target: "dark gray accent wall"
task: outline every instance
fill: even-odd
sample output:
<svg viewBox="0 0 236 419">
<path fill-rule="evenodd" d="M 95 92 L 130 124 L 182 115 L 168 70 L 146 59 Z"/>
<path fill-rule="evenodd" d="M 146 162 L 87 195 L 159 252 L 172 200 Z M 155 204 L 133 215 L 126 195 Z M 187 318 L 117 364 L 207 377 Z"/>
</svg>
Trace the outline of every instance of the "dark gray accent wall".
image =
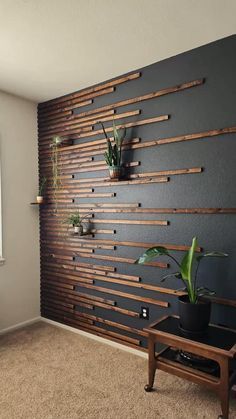
<svg viewBox="0 0 236 419">
<path fill-rule="evenodd" d="M 123 107 L 117 112 L 141 109 L 141 114 L 137 120 L 164 114 L 171 114 L 168 121 L 132 128 L 127 131 L 128 138 L 140 137 L 142 141 L 227 127 L 236 125 L 236 81 L 236 37 L 235 35 L 207 45 L 151 65 L 141 69 L 142 78 L 120 85 L 113 94 L 96 98 L 89 109 L 97 108 L 101 106 L 193 80 L 204 77 L 206 82 L 200 86 L 136 104 Z M 141 162 L 141 166 L 133 170 L 134 173 L 194 167 L 204 167 L 203 173 L 173 176 L 169 183 L 157 184 L 120 186 L 116 184 L 112 187 L 96 188 L 96 192 L 116 192 L 117 196 L 111 201 L 115 203 L 138 202 L 145 208 L 163 208 L 236 207 L 235 181 L 236 171 L 236 134 L 225 135 L 125 152 L 124 159 L 128 161 L 132 160 Z M 168 227 L 157 226 L 107 225 L 102 227 L 117 229 L 115 240 L 190 245 L 193 236 L 197 235 L 200 245 L 206 250 L 217 250 L 229 253 L 229 257 L 224 260 L 220 259 L 204 260 L 199 271 L 200 283 L 215 290 L 217 296 L 236 300 L 236 214 L 191 215 L 115 214 L 99 214 L 99 218 L 160 219 L 171 221 Z M 96 285 L 171 302 L 168 309 L 150 305 L 150 322 L 168 313 L 177 313 L 177 299 L 173 296 L 140 290 L 128 287 L 96 281 Z M 153 267 L 113 263 L 120 273 L 139 275 L 144 283 L 160 285 L 160 278 L 175 268 L 172 262 L 169 270 L 158 269 Z M 236 327 L 236 309 L 219 304 L 213 306 L 212 318 L 213 322 Z M 149 323 L 145 320 L 132 318 L 96 307 L 95 315 L 142 329 Z M 114 252 L 115 256 L 133 257 L 137 258 L 144 249 L 118 246 Z M 128 299 L 114 297 L 119 306 L 132 310 L 139 311 L 142 303 Z M 180 282 L 170 279 L 163 284 L 164 287 L 177 289 L 182 286 Z M 107 175 L 107 171 L 75 175 L 75 177 L 98 177 Z M 94 199 L 89 202 L 108 202 L 107 199 Z M 182 257 L 182 252 L 174 252 L 177 258 Z M 99 253 L 110 255 L 112 251 L 101 251 Z M 102 295 L 98 292 L 86 290 L 94 295 Z M 105 297 L 112 298 L 109 294 L 101 294 Z M 80 198 L 77 202 L 88 202 Z M 88 262 L 87 258 L 78 260 Z M 82 112 L 79 108 L 74 113 Z M 93 138 L 102 138 L 102 135 Z M 100 264 L 109 264 L 105 261 Z M 102 156 L 94 159 L 100 160 Z M 115 329 L 107 327 L 110 331 Z"/>
</svg>

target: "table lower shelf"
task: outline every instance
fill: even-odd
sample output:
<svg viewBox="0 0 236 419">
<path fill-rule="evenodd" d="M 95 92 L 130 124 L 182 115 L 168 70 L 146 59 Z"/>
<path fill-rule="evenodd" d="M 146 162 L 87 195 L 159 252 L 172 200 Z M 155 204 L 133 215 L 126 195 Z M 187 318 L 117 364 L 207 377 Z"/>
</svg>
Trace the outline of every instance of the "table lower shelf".
<svg viewBox="0 0 236 419">
<path fill-rule="evenodd" d="M 202 366 L 197 365 L 193 363 L 189 362 L 188 363 L 181 358 L 179 349 L 168 347 L 156 356 L 156 367 L 166 372 L 174 374 L 190 380 L 195 382 L 194 377 L 198 380 L 196 382 L 202 381 L 204 385 L 205 384 L 213 385 L 213 386 L 218 384 L 220 379 L 220 368 L 217 362 L 210 360 L 208 365 L 206 364 Z M 230 365 L 230 371 L 229 375 L 230 379 L 230 384 L 234 384 L 235 380 L 234 380 L 236 369 L 236 362 L 234 359 Z"/>
</svg>

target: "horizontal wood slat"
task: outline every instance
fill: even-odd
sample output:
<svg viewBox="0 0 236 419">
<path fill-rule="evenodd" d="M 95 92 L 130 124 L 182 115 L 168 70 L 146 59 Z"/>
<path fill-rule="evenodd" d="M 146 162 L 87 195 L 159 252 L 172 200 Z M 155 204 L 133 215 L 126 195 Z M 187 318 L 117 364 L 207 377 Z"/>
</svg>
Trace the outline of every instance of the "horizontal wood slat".
<svg viewBox="0 0 236 419">
<path fill-rule="evenodd" d="M 123 324 L 108 320 L 109 319 L 104 319 L 100 317 L 86 313 L 78 312 L 78 316 L 79 316 L 82 318 L 86 318 L 94 321 L 99 323 L 106 324 L 113 327 L 138 335 L 142 336 L 147 337 L 147 333 L 143 331 L 143 330 L 128 326 Z"/>
<path fill-rule="evenodd" d="M 128 129 L 134 127 L 156 123 L 165 121 L 169 119 L 169 115 L 162 115 L 157 117 L 149 118 L 145 119 L 134 122 L 126 123 L 117 125 L 117 129 L 125 128 Z M 81 132 L 81 134 L 72 135 L 72 139 L 86 138 L 100 134 L 103 134 L 103 131 L 100 129 L 95 131 Z M 113 131 L 113 127 L 108 127 L 107 126 L 106 131 L 108 133 Z M 62 137 L 66 136 L 67 135 L 62 135 Z M 85 127 L 84 130 L 86 129 Z"/>
<path fill-rule="evenodd" d="M 132 190 L 130 185 L 138 185 L 142 191 L 145 185 L 153 184 L 153 188 L 149 187 L 144 191 L 152 193 L 155 184 L 164 183 L 158 190 L 168 188 L 167 182 L 177 175 L 199 174 L 203 171 L 203 167 L 188 167 L 188 161 L 184 168 L 166 168 L 159 164 L 142 170 L 141 159 L 135 151 L 144 150 L 150 147 L 219 136 L 236 132 L 236 126 L 154 139 L 134 138 L 124 141 L 123 146 L 126 175 L 124 179 L 118 182 L 111 181 L 103 155 L 107 148 L 107 142 L 98 121 L 105 122 L 108 135 L 113 135 L 112 119 L 117 120 L 117 127 L 127 127 L 129 139 L 131 132 L 139 134 L 139 127 L 167 120 L 172 116 L 168 113 L 156 116 L 147 115 L 139 116 L 143 106 L 137 105 L 127 109 L 123 107 L 177 92 L 184 94 L 184 90 L 200 86 L 205 82 L 203 78 L 129 98 L 114 101 L 117 96 L 111 94 L 119 84 L 138 79 L 142 73 L 135 72 L 84 90 L 67 95 L 39 105 L 38 113 L 39 117 L 38 129 L 39 135 L 39 166 L 40 178 L 47 176 L 47 186 L 45 194 L 45 205 L 40 206 L 41 264 L 41 313 L 47 317 L 79 329 L 141 350 L 147 335 L 141 328 L 126 325 L 125 318 L 131 322 L 140 317 L 140 304 L 166 309 L 183 291 L 164 287 L 152 277 L 148 279 L 148 272 L 155 273 L 143 266 L 141 271 L 144 277 L 136 275 L 139 271 L 134 265 L 135 260 L 132 256 L 137 252 L 137 256 L 146 249 L 153 246 L 163 246 L 172 251 L 187 251 L 190 246 L 185 244 L 157 243 L 138 241 L 127 234 L 128 241 L 120 239 L 120 234 L 126 225 L 131 234 L 135 226 L 142 226 L 140 231 L 149 226 L 167 226 L 170 222 L 156 214 L 172 214 L 171 223 L 178 222 L 174 215 L 235 214 L 236 208 L 183 208 L 151 208 L 142 202 L 119 202 L 127 200 L 121 198 Z M 51 145 L 52 136 L 58 134 L 63 138 L 63 145 L 58 148 L 58 164 L 61 187 L 55 194 L 52 185 L 52 176 Z M 71 214 L 78 210 L 83 214 L 90 212 L 90 224 L 84 224 L 89 230 L 82 236 L 75 235 L 72 227 L 61 223 Z M 236 308 L 236 301 L 213 296 L 212 302 Z M 170 268 L 165 258 L 147 264 L 147 266 L 164 269 Z M 113 225 L 117 226 L 118 240 L 111 236 L 109 241 L 103 235 L 116 233 L 115 229 L 99 229 L 94 227 L 108 227 Z M 104 106 L 95 106 L 105 94 Z M 131 303 L 136 306 L 136 310 L 129 310 Z M 118 216 L 113 214 L 129 214 Z M 125 189 L 118 188 L 125 185 Z M 199 246 L 197 252 L 202 250 Z"/>
<path fill-rule="evenodd" d="M 50 107 L 51 108 L 44 111 L 44 110 L 39 109 L 40 118 L 43 118 L 46 113 L 46 115 L 50 113 L 50 115 L 54 114 L 59 108 L 63 111 L 73 110 L 76 107 L 80 107 L 79 105 L 85 101 L 90 99 L 92 100 L 96 98 L 97 97 L 103 96 L 114 92 L 116 88 L 112 87 L 108 87 L 110 88 L 105 88 L 99 91 L 85 95 L 80 99 L 72 99 L 68 101 L 66 101 L 62 104 L 54 105 Z"/>
<path fill-rule="evenodd" d="M 95 205 L 91 203 L 91 205 L 85 203 L 86 207 L 79 203 L 77 207 L 81 213 L 86 213 L 90 211 L 91 214 L 100 213 L 133 213 L 156 214 L 198 214 L 202 215 L 207 214 L 232 214 L 236 213 L 236 208 L 177 208 L 149 208 L 131 207 L 131 208 L 120 205 L 120 207 L 116 207 L 114 204 L 110 204 L 109 203 L 110 207 L 102 206 Z M 49 214 L 53 215 L 53 213 L 49 208 L 44 210 L 49 216 Z M 63 210 L 63 211 L 66 215 L 68 213 Z M 61 215 L 62 211 L 58 210 Z M 67 209 L 70 210 L 70 208 Z"/>
<path fill-rule="evenodd" d="M 156 246 L 164 247 L 168 249 L 168 250 L 179 251 L 185 251 L 189 250 L 190 246 L 184 245 L 179 245 L 164 243 L 152 242 L 122 241 L 115 240 L 99 239 L 92 239 L 92 243 L 105 244 L 117 246 L 126 246 L 144 248 L 148 248 Z M 76 239 L 76 243 L 77 242 L 91 243 L 91 239 L 86 239 L 86 237 L 82 237 L 84 238 L 80 238 Z M 202 251 L 202 248 L 198 246 L 196 250 L 198 252 Z"/>
<path fill-rule="evenodd" d="M 140 96 L 130 99 L 119 101 L 118 102 L 95 109 L 81 113 L 80 112 L 79 116 L 85 116 L 104 111 L 136 103 L 164 96 L 168 94 L 169 94 L 182 91 L 190 88 L 202 85 L 204 83 L 204 79 L 202 77 L 201 79 L 197 79 L 192 81 L 166 88 L 153 92 Z"/>
<path fill-rule="evenodd" d="M 111 219 L 95 219 L 95 218 L 91 220 L 93 223 L 112 224 L 116 224 L 135 225 L 151 225 L 166 226 L 170 223 L 167 221 L 163 220 L 133 220 L 127 219 L 123 220 Z M 85 222 L 88 222 L 86 219 Z"/>
<path fill-rule="evenodd" d="M 159 301 L 159 300 L 146 297 L 143 297 L 120 291 L 108 288 L 100 287 L 101 286 L 82 284 L 84 285 L 79 285 L 85 288 L 95 290 L 99 292 L 114 295 L 125 298 L 130 299 L 141 302 L 143 302 L 163 307 L 168 307 L 169 303 L 165 301 Z"/>
<path fill-rule="evenodd" d="M 131 258 L 117 257 L 100 255 L 90 254 L 80 253 L 78 250 L 77 256 L 79 256 L 83 258 L 88 258 L 102 260 L 108 260 L 120 263 L 124 263 L 133 264 L 135 261 L 135 259 Z M 168 268 L 168 264 L 159 262 L 150 262 L 145 265 L 147 266 L 152 266 L 165 269 Z"/>
<path fill-rule="evenodd" d="M 136 111 L 123 112 L 125 113 L 117 114 L 112 116 L 102 117 L 89 121 L 81 123 L 74 125 L 74 127 L 69 126 L 63 127 L 59 127 L 58 129 L 47 132 L 40 133 L 39 137 L 42 145 L 44 141 L 44 140 L 49 138 L 53 135 L 59 135 L 63 137 L 69 135 L 84 133 L 93 131 L 92 130 L 92 126 L 98 124 L 99 121 L 105 122 L 127 118 L 138 115 L 140 114 L 140 110 L 134 110 Z M 106 129 L 107 131 L 110 129 Z"/>
<path fill-rule="evenodd" d="M 39 128 L 42 122 L 42 121 L 55 120 L 61 119 L 61 118 L 66 116 L 67 117 L 68 115 L 73 117 L 73 113 L 72 109 L 64 110 L 62 110 L 64 109 L 60 107 L 57 109 L 48 110 L 44 113 L 40 110 L 38 110 L 40 121 L 39 126 Z M 77 102 L 77 108 L 87 106 L 93 103 L 93 100 L 91 99 L 87 100 L 84 100 L 80 102 Z"/>
<path fill-rule="evenodd" d="M 230 127 L 219 129 L 217 129 L 201 132 L 190 134 L 186 134 L 173 137 L 169 137 L 161 139 L 142 142 L 138 144 L 124 145 L 123 149 L 124 151 L 129 150 L 147 148 L 162 145 L 181 142 L 184 141 L 189 141 L 202 139 L 206 139 L 217 136 L 231 134 L 236 133 L 236 126 L 232 126 L 234 127 Z M 87 152 L 80 153 L 81 158 L 82 157 L 90 156 L 102 154 L 104 153 L 97 151 L 91 151 Z M 48 149 L 44 152 L 48 153 Z M 69 147 L 74 147 L 73 145 Z M 64 146 L 62 149 L 63 150 Z"/>
<path fill-rule="evenodd" d="M 53 123 L 53 121 L 49 122 L 45 124 L 45 123 L 40 126 L 40 133 L 47 132 L 57 129 L 60 127 L 62 128 L 75 125 L 79 123 L 88 122 L 96 118 L 96 119 L 105 117 L 110 116 L 115 114 L 115 110 L 111 110 L 107 111 L 96 114 L 96 116 L 90 116 L 82 118 L 77 118 L 75 119 L 73 115 L 66 119 L 66 121 L 61 121 Z"/>
<path fill-rule="evenodd" d="M 72 99 L 84 97 L 86 95 L 92 93 L 108 88 L 122 84 L 128 81 L 134 80 L 140 77 L 142 73 L 138 72 L 137 72 L 124 76 L 120 77 L 111 81 L 105 83 L 89 88 L 85 89 L 81 91 L 64 96 L 61 97 L 53 100 L 42 103 L 39 104 L 39 109 L 47 109 L 59 103 L 59 107 L 64 102 Z"/>
<path fill-rule="evenodd" d="M 95 335 L 118 343 L 124 345 L 135 348 L 135 349 L 139 348 L 140 350 L 138 343 L 136 343 L 140 341 L 137 341 L 137 339 L 135 344 L 130 342 L 130 339 L 126 339 L 126 337 L 117 333 L 111 332 L 105 329 L 95 326 L 90 325 L 86 323 L 72 319 L 69 317 L 64 316 L 60 316 L 57 314 L 50 312 L 46 312 L 46 315 L 51 319 L 57 321 L 62 321 L 66 324 L 70 326 L 79 328 L 81 330 L 91 334 L 91 333 Z M 146 349 L 141 348 L 142 351 L 146 352 Z"/>
<path fill-rule="evenodd" d="M 139 313 L 132 310 L 128 310 L 117 306 L 113 306 L 109 305 L 96 301 L 92 302 L 93 306 L 98 307 L 104 308 L 104 309 L 113 311 L 127 316 L 139 318 Z M 54 296 L 64 298 L 66 298 L 66 302 L 67 301 L 74 303 L 75 305 L 79 304 L 80 297 L 66 293 L 67 292 L 51 290 L 49 291 L 42 291 L 42 295 L 48 296 L 48 295 L 52 297 Z"/>
</svg>

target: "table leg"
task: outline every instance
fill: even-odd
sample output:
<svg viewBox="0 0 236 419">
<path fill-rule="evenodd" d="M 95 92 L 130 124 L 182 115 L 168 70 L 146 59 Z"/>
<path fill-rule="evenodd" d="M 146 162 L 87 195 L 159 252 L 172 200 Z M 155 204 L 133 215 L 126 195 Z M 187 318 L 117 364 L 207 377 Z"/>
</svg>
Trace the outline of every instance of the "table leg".
<svg viewBox="0 0 236 419">
<path fill-rule="evenodd" d="M 149 392 L 153 390 L 153 386 L 154 382 L 156 369 L 155 350 L 155 343 L 153 338 L 149 336 L 148 341 L 148 356 L 149 354 L 148 363 L 148 383 L 144 388 L 146 392 Z"/>
<path fill-rule="evenodd" d="M 221 402 L 222 414 L 222 415 L 218 417 L 225 419 L 228 419 L 229 411 L 229 360 L 226 358 L 220 361 L 220 383 L 219 394 Z"/>
</svg>

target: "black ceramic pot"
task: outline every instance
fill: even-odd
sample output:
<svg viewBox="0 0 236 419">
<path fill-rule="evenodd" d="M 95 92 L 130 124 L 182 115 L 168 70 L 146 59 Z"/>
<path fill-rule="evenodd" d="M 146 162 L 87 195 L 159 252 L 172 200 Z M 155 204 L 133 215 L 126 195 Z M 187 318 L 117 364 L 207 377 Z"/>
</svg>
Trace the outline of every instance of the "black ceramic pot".
<svg viewBox="0 0 236 419">
<path fill-rule="evenodd" d="M 187 295 L 179 296 L 179 308 L 180 324 L 180 328 L 184 333 L 192 335 L 200 335 L 205 333 L 208 327 L 209 322 L 211 313 L 211 302 L 208 300 L 201 297 L 199 298 L 197 303 L 195 304 L 190 303 Z"/>
</svg>

